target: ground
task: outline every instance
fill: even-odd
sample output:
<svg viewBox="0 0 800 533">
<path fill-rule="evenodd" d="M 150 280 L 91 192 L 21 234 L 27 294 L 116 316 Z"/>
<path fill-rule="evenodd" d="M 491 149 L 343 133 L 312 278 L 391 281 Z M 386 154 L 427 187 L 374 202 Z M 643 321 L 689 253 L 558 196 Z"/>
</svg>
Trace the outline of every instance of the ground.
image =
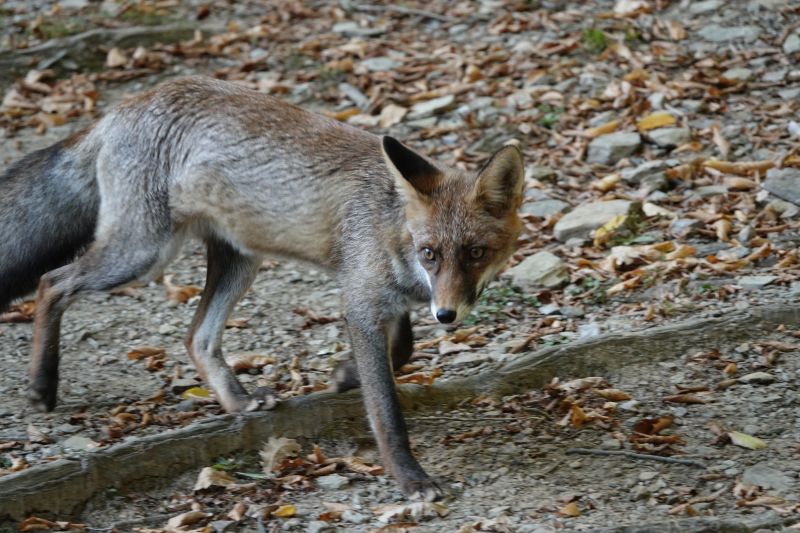
<svg viewBox="0 0 800 533">
<path fill-rule="evenodd" d="M 428 155 L 473 170 L 504 142 L 518 142 L 527 159 L 525 225 L 514 267 L 489 288 L 466 324 L 444 329 L 429 318 L 424 306 L 415 313 L 417 348 L 400 381 L 427 384 L 487 374 L 539 349 L 678 322 L 715 318 L 793 304 L 800 293 L 797 244 L 800 10 L 789 1 L 502 2 L 392 4 L 245 2 L 64 2 L 0 3 L 4 92 L 0 157 L 6 164 L 89 123 L 115 102 L 163 80 L 195 72 L 237 81 L 375 132 L 395 135 Z M 341 477 L 316 482 L 321 456 L 278 465 L 278 474 L 263 474 L 257 458 L 245 453 L 200 465 L 197 470 L 166 475 L 159 486 L 100 493 L 75 517 L 37 515 L 86 523 L 91 528 L 163 528 L 171 518 L 197 507 L 197 528 L 369 531 L 381 527 L 422 531 L 574 531 L 708 515 L 735 521 L 787 519 L 798 513 L 797 322 L 753 333 L 745 340 L 732 331 L 731 339 L 663 360 L 656 345 L 639 362 L 610 369 L 599 382 L 573 368 L 548 386 L 516 391 L 513 396 L 475 397 L 454 410 L 409 413 L 410 430 L 420 460 L 453 494 L 438 508 L 418 506 L 423 516 L 386 517 L 389 527 L 372 511 L 404 500 L 389 477 L 337 468 Z M 64 315 L 60 405 L 52 414 L 34 413 L 25 400 L 25 371 L 31 341 L 30 306 L 18 306 L 0 319 L 0 474 L 19 476 L 63 455 L 204 420 L 221 412 L 205 392 L 183 350 L 183 338 L 203 286 L 204 254 L 196 242 L 167 270 L 165 281 L 79 301 Z M 332 365 L 350 354 L 340 313 L 340 292 L 327 274 L 311 266 L 283 260 L 266 262 L 255 285 L 234 312 L 223 347 L 236 358 L 247 386 L 270 385 L 286 399 L 326 388 Z M 317 442 L 324 456 L 355 455 L 377 462 L 366 427 L 357 426 L 356 437 L 339 434 L 299 440 L 304 458 Z M 236 484 L 192 493 L 201 465 L 231 472 Z M 652 456 L 690 459 L 704 467 L 627 456 L 568 455 L 568 450 L 637 451 Z M 245 518 L 232 521 L 225 516 L 243 501 Z M 82 47 L 88 31 L 102 32 L 101 42 Z M 119 40 L 120 31 L 137 26 L 134 42 Z"/>
</svg>

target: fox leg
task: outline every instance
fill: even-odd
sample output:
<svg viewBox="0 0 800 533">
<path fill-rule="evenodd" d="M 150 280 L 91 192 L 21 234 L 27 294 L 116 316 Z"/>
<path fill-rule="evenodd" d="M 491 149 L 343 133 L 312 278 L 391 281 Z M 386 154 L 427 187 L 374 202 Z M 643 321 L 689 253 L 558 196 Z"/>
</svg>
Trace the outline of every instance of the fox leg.
<svg viewBox="0 0 800 533">
<path fill-rule="evenodd" d="M 142 277 L 157 263 L 160 257 L 159 241 L 129 236 L 98 239 L 83 256 L 74 262 L 43 275 L 38 286 L 33 332 L 32 357 L 29 369 L 29 398 L 35 407 L 47 411 L 53 410 L 56 403 L 59 372 L 59 347 L 61 319 L 66 308 L 84 292 L 109 290 Z M 135 243 L 149 243 L 136 248 Z"/>
<path fill-rule="evenodd" d="M 219 401 L 227 412 L 236 412 L 272 408 L 277 403 L 272 396 L 267 395 L 259 400 L 249 395 L 224 360 L 222 355 L 221 344 L 225 323 L 234 306 L 251 285 L 255 278 L 262 261 L 260 257 L 244 255 L 229 244 L 216 238 L 209 238 L 207 243 L 208 268 L 205 288 L 185 343 L 188 352 L 201 376 L 215 393 Z"/>
<path fill-rule="evenodd" d="M 392 330 L 391 321 L 385 326 L 370 314 L 384 306 L 363 303 L 349 307 L 346 317 L 367 414 L 385 467 L 397 480 L 405 494 L 413 499 L 420 498 L 429 502 L 442 497 L 442 488 L 426 474 L 411 452 L 406 426 L 397 396 L 388 350 L 388 330 Z"/>
<path fill-rule="evenodd" d="M 400 317 L 389 324 L 388 335 L 389 351 L 392 363 L 392 370 L 396 371 L 410 360 L 413 350 L 413 336 L 410 318 L 408 313 L 403 313 Z M 334 383 L 333 388 L 336 392 L 342 392 L 360 386 L 356 363 L 355 359 L 349 359 L 340 363 L 334 368 L 332 375 Z"/>
</svg>

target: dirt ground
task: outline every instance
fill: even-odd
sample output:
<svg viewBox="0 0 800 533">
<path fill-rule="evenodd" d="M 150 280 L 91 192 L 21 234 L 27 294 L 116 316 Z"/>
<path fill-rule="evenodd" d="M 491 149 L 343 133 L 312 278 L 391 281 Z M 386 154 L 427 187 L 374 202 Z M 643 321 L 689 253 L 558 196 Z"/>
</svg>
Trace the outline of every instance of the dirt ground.
<svg viewBox="0 0 800 533">
<path fill-rule="evenodd" d="M 388 132 L 441 159 L 473 168 L 497 145 L 510 138 L 520 139 L 529 165 L 526 228 L 514 264 L 544 248 L 564 261 L 565 280 L 551 288 L 505 277 L 491 285 L 467 323 L 453 329 L 434 324 L 423 306 L 414 315 L 417 351 L 401 380 L 423 383 L 487 371 L 530 350 L 594 336 L 797 301 L 800 285 L 796 264 L 799 236 L 795 204 L 764 189 L 764 173 L 738 168 L 704 169 L 701 159 L 726 159 L 732 162 L 780 161 L 791 171 L 798 148 L 800 79 L 794 42 L 800 13 L 791 1 L 644 2 L 641 15 L 610 16 L 618 2 L 498 2 L 413 4 L 422 14 L 385 9 L 347 11 L 350 3 L 238 2 L 203 13 L 202 3 L 144 2 L 115 16 L 119 27 L 189 21 L 228 28 L 198 44 L 150 45 L 145 63 L 135 62 L 135 46 L 121 46 L 126 65 L 96 69 L 110 47 L 91 50 L 97 111 L 78 110 L 45 128 L 28 114 L 4 113 L 3 163 L 69 135 L 118 100 L 171 77 L 199 72 L 237 80 L 378 132 Z M 208 514 L 183 530 L 234 531 L 290 530 L 297 531 L 579 531 L 699 516 L 743 521 L 799 514 L 800 440 L 798 323 L 744 343 L 722 343 L 715 351 L 687 352 L 679 360 L 626 366 L 583 386 L 563 386 L 586 375 L 564 375 L 551 387 L 505 398 L 477 398 L 452 411 L 416 413 L 408 418 L 412 440 L 422 464 L 453 492 L 440 508 L 418 506 L 414 516 L 388 516 L 385 506 L 404 502 L 391 477 L 346 471 L 322 482 L 306 466 L 285 467 L 279 475 L 299 475 L 293 483 L 244 476 L 262 471 L 253 454 L 221 458 L 216 466 L 236 479 L 232 487 L 192 492 L 198 472 L 176 473 L 173 481 L 151 491 L 128 486 L 94 498 L 73 522 L 85 522 L 88 530 L 150 528 L 161 531 L 171 518 L 194 509 Z M 201 247 L 191 242 L 160 283 L 85 298 L 68 309 L 62 327 L 62 375 L 58 409 L 48 414 L 34 412 L 24 400 L 32 324 L 23 320 L 0 324 L 0 473 L 9 474 L 62 456 L 179 426 L 222 412 L 214 402 L 185 391 L 200 384 L 182 346 L 206 274 Z M 312 266 L 282 260 L 266 262 L 254 286 L 237 307 L 225 335 L 224 350 L 248 367 L 239 375 L 247 387 L 269 385 L 285 399 L 326 388 L 332 366 L 349 355 L 337 287 L 326 274 Z M 668 241 L 690 259 L 656 259 L 640 248 L 633 267 L 608 270 L 600 266 L 615 251 L 589 237 L 563 242 L 553 235 L 560 213 L 530 214 L 545 201 L 563 201 L 566 213 L 593 200 L 642 200 L 671 211 L 674 217 L 653 217 L 622 244 L 636 247 Z M 619 120 L 632 129 L 658 98 L 693 134 L 679 148 L 647 142 L 635 153 L 605 166 L 586 163 L 589 135 L 570 134 Z M 102 10 L 122 2 L 63 2 L 67 14 L 43 18 L 47 32 L 28 32 L 36 13 L 52 13 L 53 3 L 0 2 L 4 43 L 17 46 L 23 36 L 33 46 L 106 24 Z M 608 191 L 596 186 L 602 179 L 656 160 L 691 173 L 650 190 L 624 178 Z M 377 462 L 366 426 L 356 435 L 301 442 L 304 456 L 318 443 L 326 456 L 354 455 Z M 458 97 L 435 114 L 382 126 L 375 120 L 389 101 L 412 107 L 450 91 Z M 614 452 L 627 451 L 700 462 L 705 467 L 620 456 L 567 454 L 577 448 Z M 53 84 L 88 69 L 77 56 L 55 60 Z M 647 434 L 641 423 L 672 417 L 670 427 Z M 733 445 L 731 431 L 763 440 L 765 449 L 749 440 Z M 81 19 L 81 27 L 61 29 L 52 22 Z M 276 518 L 274 506 L 292 504 L 293 512 Z M 241 521 L 226 517 L 241 502 L 245 505 Z M 641 70 L 653 72 L 652 83 L 638 82 Z M 354 48 L 355 67 L 341 56 Z M 615 388 L 628 397 L 600 395 Z M 643 263 L 660 267 L 638 273 Z"/>
</svg>

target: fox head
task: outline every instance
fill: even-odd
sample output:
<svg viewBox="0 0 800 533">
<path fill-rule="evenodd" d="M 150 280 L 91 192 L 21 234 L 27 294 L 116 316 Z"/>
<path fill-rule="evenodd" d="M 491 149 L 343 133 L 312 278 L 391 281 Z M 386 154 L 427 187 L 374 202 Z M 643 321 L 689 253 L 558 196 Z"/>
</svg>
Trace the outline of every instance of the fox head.
<svg viewBox="0 0 800 533">
<path fill-rule="evenodd" d="M 430 287 L 432 315 L 441 323 L 457 322 L 465 318 L 487 284 L 502 267 L 514 251 L 521 226 L 518 210 L 522 202 L 524 183 L 524 169 L 520 150 L 514 146 L 506 146 L 497 151 L 475 175 L 460 170 L 441 167 L 406 147 L 394 138 L 382 137 L 382 149 L 387 165 L 395 179 L 396 187 L 404 203 L 408 230 L 413 242 L 418 269 Z"/>
</svg>

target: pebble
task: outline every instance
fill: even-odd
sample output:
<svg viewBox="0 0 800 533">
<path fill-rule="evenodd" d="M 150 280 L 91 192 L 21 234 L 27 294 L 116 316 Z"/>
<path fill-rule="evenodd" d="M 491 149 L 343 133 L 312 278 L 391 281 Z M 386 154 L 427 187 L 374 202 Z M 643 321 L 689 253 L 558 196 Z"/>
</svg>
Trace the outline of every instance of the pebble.
<svg viewBox="0 0 800 533">
<path fill-rule="evenodd" d="M 695 14 L 700 14 L 715 11 L 724 4 L 723 0 L 705 0 L 697 2 L 693 2 L 689 5 L 689 9 L 690 13 Z"/>
<path fill-rule="evenodd" d="M 718 42 L 742 41 L 749 43 L 756 41 L 759 37 L 762 31 L 760 27 L 756 26 L 745 26 L 723 27 L 716 24 L 712 24 L 703 28 L 699 33 L 700 37 L 708 41 Z"/>
<path fill-rule="evenodd" d="M 759 462 L 745 469 L 742 475 L 742 481 L 747 484 L 760 486 L 765 489 L 773 489 L 780 492 L 785 492 L 791 490 L 792 486 L 792 480 L 785 474 L 781 471 L 770 466 L 764 462 Z"/>
<path fill-rule="evenodd" d="M 423 118 L 439 113 L 443 111 L 454 103 L 455 99 L 454 94 L 449 94 L 447 95 L 417 103 L 411 109 L 407 118 L 411 120 Z"/>
<path fill-rule="evenodd" d="M 342 513 L 341 517 L 343 521 L 356 524 L 360 524 L 368 522 L 370 519 L 370 517 L 364 514 L 351 510 L 346 510 Z"/>
<path fill-rule="evenodd" d="M 81 436 L 72 436 L 61 443 L 62 448 L 78 451 L 89 451 L 98 449 L 98 443 L 89 438 Z"/>
<path fill-rule="evenodd" d="M 323 489 L 330 490 L 336 490 L 341 488 L 349 484 L 350 480 L 346 477 L 338 474 L 330 474 L 332 475 L 321 476 L 316 478 L 316 482 L 317 486 Z"/>
<path fill-rule="evenodd" d="M 566 242 L 573 238 L 588 238 L 591 232 L 611 220 L 614 216 L 627 214 L 631 204 L 628 200 L 613 200 L 594 202 L 584 204 L 569 212 L 560 219 L 554 227 L 554 235 L 560 242 Z"/>
<path fill-rule="evenodd" d="M 789 35 L 785 40 L 782 47 L 784 53 L 788 55 L 793 54 L 800 51 L 800 33 L 794 32 Z"/>
<path fill-rule="evenodd" d="M 765 275 L 759 276 L 743 276 L 737 279 L 737 284 L 745 290 L 757 290 L 762 288 L 778 279 L 777 276 Z"/>
<path fill-rule="evenodd" d="M 542 218 L 563 212 L 570 208 L 570 204 L 560 200 L 554 199 L 548 199 L 524 204 L 521 210 L 521 213 L 530 215 Z"/>
<path fill-rule="evenodd" d="M 691 132 L 689 128 L 683 127 L 671 127 L 667 128 L 659 128 L 648 132 L 647 137 L 658 146 L 667 148 L 674 147 L 687 143 L 691 140 Z"/>
<path fill-rule="evenodd" d="M 306 526 L 306 533 L 323 533 L 336 532 L 337 530 L 336 526 L 324 521 L 320 520 L 315 520 L 309 522 Z"/>
<path fill-rule="evenodd" d="M 727 70 L 722 74 L 722 78 L 729 80 L 738 81 L 746 81 L 750 80 L 753 76 L 753 71 L 749 69 L 740 67 L 738 68 L 732 68 Z"/>
<path fill-rule="evenodd" d="M 590 142 L 588 149 L 587 162 L 611 166 L 623 158 L 632 155 L 640 148 L 642 143 L 641 136 L 637 133 L 618 132 L 599 136 Z"/>
<path fill-rule="evenodd" d="M 513 284 L 526 290 L 532 290 L 538 288 L 557 288 L 569 281 L 569 273 L 563 260 L 548 251 L 542 251 L 524 259 L 521 263 L 507 271 L 506 275 L 510 277 Z"/>
<path fill-rule="evenodd" d="M 766 179 L 762 184 L 763 189 L 784 200 L 795 204 L 800 205 L 800 174 L 800 169 L 790 168 L 782 169 L 771 169 L 767 171 Z"/>
<path fill-rule="evenodd" d="M 766 372 L 756 372 L 747 374 L 738 378 L 738 382 L 757 384 L 770 384 L 776 381 L 777 378 L 773 375 Z"/>
<path fill-rule="evenodd" d="M 650 176 L 654 175 L 663 174 L 663 171 L 667 169 L 669 165 L 664 160 L 652 160 L 644 163 L 634 168 L 623 169 L 620 174 L 625 181 L 629 183 L 635 184 Z"/>
</svg>

